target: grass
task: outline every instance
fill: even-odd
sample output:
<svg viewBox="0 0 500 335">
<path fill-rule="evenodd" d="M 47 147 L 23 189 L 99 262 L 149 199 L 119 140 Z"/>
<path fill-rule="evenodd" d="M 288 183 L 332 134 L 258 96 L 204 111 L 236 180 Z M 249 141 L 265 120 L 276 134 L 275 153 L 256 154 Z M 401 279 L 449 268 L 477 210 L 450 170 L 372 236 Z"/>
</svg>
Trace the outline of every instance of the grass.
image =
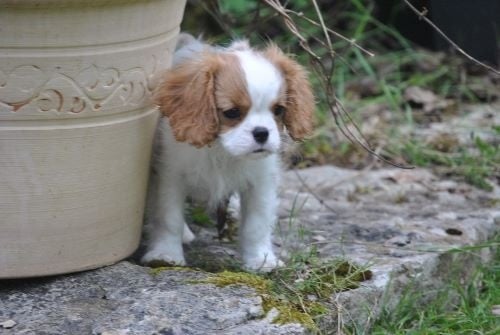
<svg viewBox="0 0 500 335">
<path fill-rule="evenodd" d="M 317 335 L 326 333 L 320 327 L 322 319 L 328 316 L 332 308 L 330 297 L 336 293 L 357 288 L 362 282 L 371 278 L 373 274 L 365 267 L 357 266 L 343 259 L 325 260 L 319 259 L 315 248 L 304 251 L 295 251 L 290 257 L 286 266 L 265 274 L 248 273 L 237 267 L 220 267 L 206 279 L 193 283 L 209 283 L 222 287 L 230 285 L 245 285 L 253 288 L 262 299 L 263 310 L 266 314 L 274 309 L 278 312 L 272 322 L 279 324 L 300 323 Z M 370 331 L 350 326 L 344 327 L 343 333 L 352 335 L 371 334 L 377 335 L 388 334 L 394 335 L 403 334 L 425 335 L 430 334 L 473 334 L 496 335 L 500 325 L 500 316 L 495 316 L 492 312 L 495 306 L 500 306 L 500 248 L 497 248 L 492 263 L 483 265 L 465 284 L 460 276 L 462 270 L 452 265 L 446 272 L 445 278 L 450 280 L 448 286 L 434 294 L 434 299 L 422 305 L 422 292 L 409 287 L 395 308 L 384 310 Z M 500 243 L 498 239 L 484 245 L 467 247 L 450 251 L 454 253 L 474 252 L 485 247 L 491 248 Z M 160 268 L 151 270 L 153 276 L 169 268 Z"/>
<path fill-rule="evenodd" d="M 230 285 L 244 285 L 254 288 L 261 298 L 265 315 L 273 309 L 278 312 L 272 322 L 280 324 L 299 323 L 313 332 L 318 334 L 322 333 L 318 325 L 322 317 L 331 310 L 330 301 L 331 296 L 335 293 L 358 288 L 362 282 L 372 278 L 372 272 L 365 266 L 355 265 L 343 259 L 337 259 L 323 260 L 319 258 L 317 250 L 313 247 L 304 249 L 295 249 L 287 259 L 286 266 L 275 269 L 268 273 L 247 273 L 240 264 L 231 259 L 218 259 L 208 254 L 196 254 L 195 269 L 211 273 L 208 278 L 194 283 L 209 283 L 222 287 Z M 295 218 L 304 204 L 295 199 L 288 220 L 288 230 L 296 231 L 298 240 L 304 242 L 308 233 L 303 226 L 295 226 Z M 204 225 L 212 223 L 209 217 L 200 207 L 190 206 L 187 212 L 190 220 Z M 150 271 L 152 275 L 156 275 L 168 268 L 161 267 Z M 290 235 L 284 233 L 278 225 L 278 230 L 284 242 Z"/>
<path fill-rule="evenodd" d="M 461 180 L 484 190 L 491 191 L 492 187 L 489 180 L 494 179 L 499 175 L 500 153 L 497 143 L 475 136 L 465 144 L 456 142 L 451 148 L 428 143 L 427 139 L 415 134 L 417 129 L 425 129 L 433 122 L 447 122 L 451 117 L 462 118 L 456 102 L 480 102 L 468 86 L 469 82 L 461 83 L 458 77 L 462 65 L 456 60 L 428 65 L 436 55 L 420 50 L 406 50 L 400 51 L 388 51 L 371 58 L 355 50 L 343 56 L 347 62 L 336 62 L 335 69 L 334 85 L 337 89 L 337 96 L 349 110 L 356 122 L 362 126 L 364 120 L 380 118 L 375 128 L 365 130 L 364 134 L 374 148 L 381 148 L 384 156 L 400 163 L 404 161 L 411 165 L 431 168 L 436 172 Z M 302 146 L 304 160 L 299 167 L 327 163 L 353 168 L 362 168 L 372 163 L 373 159 L 370 155 L 358 146 L 341 137 L 325 115 L 326 107 L 319 103 L 318 130 L 314 137 Z M 444 101 L 444 97 L 451 100 L 447 108 L 434 110 L 432 115 L 424 113 L 419 106 L 413 106 L 405 97 L 405 90 L 413 86 L 418 86 L 434 93 Z M 493 135 L 498 135 L 498 125 L 494 125 L 489 129 L 481 129 Z M 425 66 L 430 66 L 427 70 L 418 70 Z"/>
<path fill-rule="evenodd" d="M 498 95 L 498 88 L 490 79 L 490 86 L 486 85 L 487 77 L 468 74 L 461 59 L 425 51 L 416 47 L 394 28 L 379 21 L 374 15 L 374 6 L 372 1 L 353 0 L 334 3 L 318 0 L 328 26 L 345 35 L 356 40 L 359 44 L 375 53 L 375 57 L 370 57 L 345 41 L 337 38 L 332 38 L 332 47 L 338 56 L 330 61 L 327 50 L 322 44 L 313 42 L 323 37 L 321 28 L 310 24 L 299 17 L 294 17 L 301 32 L 309 41 L 315 53 L 323 57 L 333 71 L 332 83 L 337 96 L 360 126 L 368 119 L 379 118 L 379 122 L 363 131 L 373 148 L 377 149 L 383 156 L 399 163 L 430 168 L 436 173 L 460 180 L 488 191 L 492 189 L 491 181 L 499 176 L 500 155 L 495 142 L 489 142 L 477 136 L 468 143 L 455 146 L 452 151 L 443 151 L 416 134 L 416 130 L 428 127 L 435 117 L 445 123 L 449 116 L 460 117 L 457 105 L 466 102 L 490 101 Z M 308 55 L 298 47 L 298 40 L 292 36 L 272 10 L 259 1 L 245 1 L 219 0 L 209 9 L 220 26 L 204 32 L 218 43 L 226 43 L 233 38 L 248 38 L 253 45 L 263 46 L 269 38 L 286 50 L 297 55 L 297 59 L 306 66 L 311 63 Z M 311 80 L 317 97 L 316 134 L 303 144 L 295 166 L 300 168 L 314 165 L 331 164 L 358 169 L 374 165 L 374 158 L 358 145 L 352 143 L 342 136 L 332 121 L 324 92 L 321 88 L 321 76 L 311 71 Z M 405 96 L 405 91 L 414 85 L 437 94 L 441 98 L 451 99 L 455 102 L 445 109 L 437 109 L 430 114 L 422 112 L 420 106 L 414 106 Z M 310 0 L 288 1 L 288 8 L 314 19 L 316 15 Z M 184 28 L 196 33 L 201 19 L 190 18 L 186 20 Z"/>
<path fill-rule="evenodd" d="M 488 191 L 492 191 L 493 187 L 487 179 L 500 173 L 500 150 L 498 146 L 486 142 L 479 137 L 475 137 L 470 148 L 459 147 L 458 143 L 452 144 L 453 148 L 449 148 L 447 144 L 442 142 L 429 145 L 413 140 L 408 141 L 395 149 L 409 161 L 418 166 L 425 167 L 441 167 L 440 173 L 453 176 L 479 188 Z"/>
<path fill-rule="evenodd" d="M 332 63 L 334 75 L 332 81 L 336 94 L 358 124 L 374 122 L 362 131 L 373 147 L 379 149 L 383 156 L 399 162 L 432 169 L 435 173 L 463 181 L 487 191 L 492 191 L 492 182 L 500 176 L 500 150 L 497 143 L 474 134 L 465 144 L 457 140 L 451 128 L 449 136 L 439 136 L 431 140 L 418 134 L 417 130 L 426 129 L 433 122 L 446 122 L 450 119 L 464 116 L 458 106 L 464 103 L 477 103 L 490 100 L 499 95 L 481 86 L 485 77 L 467 73 L 463 60 L 418 49 L 395 29 L 380 22 L 374 17 L 371 1 L 353 0 L 341 2 L 330 2 L 323 13 L 328 25 L 376 53 L 376 57 L 369 57 L 342 40 L 334 39 L 332 46 L 339 56 Z M 491 306 L 500 304 L 500 262 L 498 252 L 493 264 L 480 269 L 473 284 L 465 286 L 455 283 L 440 293 L 433 303 L 421 308 L 415 305 L 415 296 L 407 295 L 393 313 L 385 312 L 373 329 L 373 334 L 498 334 L 500 329 L 499 318 L 492 315 Z M 368 274 L 362 269 L 349 266 L 339 261 L 319 262 L 312 251 L 294 255 L 287 267 L 265 277 L 253 275 L 234 275 L 238 271 L 214 276 L 219 285 L 226 285 L 237 281 L 259 283 L 257 290 L 269 297 L 265 306 L 285 306 L 281 314 L 310 325 L 315 324 L 324 312 L 325 297 L 335 291 L 356 286 L 360 277 Z M 253 45 L 264 45 L 268 37 L 288 52 L 297 54 L 297 59 L 307 67 L 309 59 L 298 47 L 297 40 L 288 33 L 274 13 L 258 1 L 245 1 L 219 0 L 219 26 L 211 31 L 204 25 L 206 36 L 213 37 L 213 41 L 223 43 L 235 37 L 248 37 Z M 333 122 L 317 75 L 310 73 L 317 99 L 316 134 L 302 145 L 297 167 L 326 164 L 333 164 L 356 169 L 377 165 L 366 151 L 342 137 Z M 451 99 L 455 102 L 448 108 L 435 110 L 429 115 L 405 97 L 405 91 L 411 86 L 418 86 L 434 93 L 443 99 Z M 323 35 L 320 28 L 309 25 L 299 19 L 298 24 L 305 37 L 311 41 Z M 309 0 L 287 2 L 295 11 L 302 12 L 308 17 L 316 17 Z M 199 18 L 191 18 L 185 22 L 184 29 L 197 34 Z M 484 130 L 497 139 L 500 134 L 500 125 L 495 124 Z M 318 55 L 327 55 L 327 50 L 319 44 L 311 43 Z M 337 275 L 338 268 L 348 266 L 347 277 Z M 395 203 L 407 201 L 403 195 L 397 195 Z M 200 214 L 197 221 L 207 222 L 207 218 Z M 459 300 L 451 300 L 452 293 L 458 293 Z M 483 88 L 486 93 L 479 93 Z"/>
<path fill-rule="evenodd" d="M 462 284 L 457 277 L 449 286 L 438 293 L 436 299 L 432 302 L 423 306 L 416 305 L 415 301 L 418 301 L 418 293 L 407 294 L 392 312 L 385 311 L 372 329 L 371 335 L 383 335 L 387 334 L 396 335 L 402 334 L 421 335 L 437 334 L 444 335 L 467 335 L 471 334 L 494 335 L 499 334 L 500 326 L 500 315 L 493 315 L 493 309 L 500 304 L 500 249 L 497 250 L 493 263 L 484 265 L 478 270 L 470 284 Z M 353 332 L 353 334 L 362 334 L 362 332 Z"/>
<path fill-rule="evenodd" d="M 222 287 L 230 285 L 244 285 L 254 288 L 261 297 L 263 308 L 266 314 L 273 308 L 279 312 L 272 322 L 279 324 L 299 323 L 315 333 L 321 333 L 318 324 L 322 317 L 330 310 L 328 306 L 329 300 L 334 293 L 357 288 L 362 281 L 370 279 L 372 275 L 371 271 L 352 264 L 344 260 L 332 260 L 324 261 L 318 259 L 315 251 L 312 249 L 307 252 L 296 253 L 290 259 L 285 267 L 277 269 L 267 274 L 256 274 L 238 271 L 225 271 L 213 274 L 201 282 L 214 284 Z"/>
<path fill-rule="evenodd" d="M 494 84 L 484 86 L 484 77 L 469 75 L 462 60 L 418 49 L 395 29 L 378 21 L 373 14 L 373 4 L 369 1 L 351 0 L 334 5 L 324 6 L 324 19 L 335 18 L 326 24 L 375 52 L 376 57 L 370 57 L 343 40 L 333 39 L 332 46 L 338 55 L 332 62 L 333 77 L 332 82 L 337 96 L 347 108 L 355 121 L 360 125 L 366 120 L 377 116 L 381 119 L 374 129 L 365 130 L 364 134 L 373 148 L 379 149 L 383 156 L 399 163 L 432 168 L 436 173 L 460 180 L 487 191 L 492 190 L 491 181 L 499 176 L 500 153 L 495 149 L 499 144 L 476 137 L 459 148 L 457 144 L 451 153 L 434 147 L 423 138 L 415 134 L 415 130 L 427 128 L 435 119 L 446 123 L 449 116 L 460 117 L 457 105 L 466 102 L 488 101 L 494 99 L 495 93 L 478 93 L 478 89 L 486 91 L 499 90 Z M 295 165 L 300 168 L 313 165 L 332 164 L 353 168 L 362 168 L 373 165 L 374 158 L 359 146 L 342 137 L 331 119 L 325 96 L 320 84 L 321 78 L 315 73 L 311 73 L 311 80 L 318 100 L 316 134 L 301 146 L 300 160 Z M 233 36 L 249 38 L 255 45 L 262 45 L 271 33 L 273 41 L 296 55 L 300 62 L 307 65 L 310 59 L 298 46 L 297 40 L 280 26 L 280 22 L 268 8 L 255 2 L 220 0 L 221 12 L 228 22 L 239 22 L 229 29 Z M 414 85 L 435 93 L 440 98 L 454 100 L 448 107 L 438 108 L 430 113 L 423 113 L 421 106 L 414 106 L 405 96 L 405 91 Z M 322 37 L 321 28 L 310 25 L 296 17 L 296 22 L 303 35 L 311 40 Z M 289 2 L 290 8 L 314 19 L 315 14 L 309 1 Z M 326 47 L 318 43 L 310 42 L 315 53 L 328 59 Z M 378 110 L 372 113 L 374 106 L 379 106 Z M 254 21 L 261 23 L 256 27 Z M 248 26 L 253 29 L 249 34 Z"/>
</svg>

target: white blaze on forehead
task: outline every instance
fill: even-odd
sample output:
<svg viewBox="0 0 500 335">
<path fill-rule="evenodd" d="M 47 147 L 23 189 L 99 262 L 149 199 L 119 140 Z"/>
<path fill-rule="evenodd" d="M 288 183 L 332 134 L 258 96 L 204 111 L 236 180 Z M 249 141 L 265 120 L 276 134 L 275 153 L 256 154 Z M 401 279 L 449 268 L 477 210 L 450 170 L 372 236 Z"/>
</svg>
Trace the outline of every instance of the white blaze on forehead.
<svg viewBox="0 0 500 335">
<path fill-rule="evenodd" d="M 224 149 L 234 156 L 244 156 L 263 150 L 267 153 L 275 153 L 279 151 L 280 145 L 280 133 L 272 109 L 274 103 L 278 102 L 284 82 L 280 72 L 272 63 L 262 56 L 250 50 L 242 50 L 234 52 L 240 63 L 243 73 L 250 104 L 249 109 L 242 121 L 230 129 L 220 134 L 220 140 Z M 253 135 L 254 131 L 258 127 L 264 127 L 268 132 L 268 139 L 263 143 L 258 142 Z"/>
<path fill-rule="evenodd" d="M 246 78 L 248 92 L 252 103 L 251 110 L 256 111 L 269 111 L 272 103 L 276 101 L 279 95 L 281 87 L 283 83 L 283 79 L 279 71 L 273 64 L 263 57 L 250 50 L 246 50 L 235 53 L 239 59 Z"/>
</svg>

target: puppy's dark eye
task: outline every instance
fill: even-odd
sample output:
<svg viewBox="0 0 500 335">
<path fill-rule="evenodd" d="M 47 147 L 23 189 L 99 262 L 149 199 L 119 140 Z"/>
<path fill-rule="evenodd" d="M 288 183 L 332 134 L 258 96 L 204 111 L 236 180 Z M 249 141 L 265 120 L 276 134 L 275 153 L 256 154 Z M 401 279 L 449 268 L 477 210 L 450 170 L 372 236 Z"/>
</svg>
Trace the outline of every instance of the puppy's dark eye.
<svg viewBox="0 0 500 335">
<path fill-rule="evenodd" d="M 241 111 L 240 109 L 235 107 L 236 108 L 233 108 L 223 111 L 223 114 L 226 118 L 231 119 L 237 119 L 241 117 Z"/>
<path fill-rule="evenodd" d="M 286 108 L 284 106 L 280 105 L 276 105 L 273 110 L 273 112 L 275 115 L 276 116 L 281 116 L 286 112 Z"/>
</svg>

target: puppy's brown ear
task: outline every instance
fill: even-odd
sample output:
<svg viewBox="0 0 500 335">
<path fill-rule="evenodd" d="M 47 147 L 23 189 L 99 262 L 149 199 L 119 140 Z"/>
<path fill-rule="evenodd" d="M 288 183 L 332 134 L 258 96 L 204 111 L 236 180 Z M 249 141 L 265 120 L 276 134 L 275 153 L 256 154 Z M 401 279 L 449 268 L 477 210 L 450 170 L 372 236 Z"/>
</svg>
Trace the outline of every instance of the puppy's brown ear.
<svg viewBox="0 0 500 335">
<path fill-rule="evenodd" d="M 313 128 L 314 106 L 315 108 L 314 98 L 305 69 L 295 61 L 287 56 L 275 45 L 271 44 L 263 53 L 265 57 L 273 63 L 282 73 L 284 77 L 286 85 L 286 111 L 284 115 L 284 123 L 291 137 L 295 140 L 299 140 L 303 139 L 312 133 Z"/>
<path fill-rule="evenodd" d="M 216 138 L 219 128 L 215 98 L 215 74 L 221 64 L 217 55 L 208 52 L 202 54 L 195 59 L 186 61 L 179 65 L 167 71 L 163 80 L 155 92 L 155 101 L 159 106 L 161 112 L 168 117 L 173 134 L 177 141 L 189 143 L 197 147 L 201 147 L 210 143 Z"/>
</svg>

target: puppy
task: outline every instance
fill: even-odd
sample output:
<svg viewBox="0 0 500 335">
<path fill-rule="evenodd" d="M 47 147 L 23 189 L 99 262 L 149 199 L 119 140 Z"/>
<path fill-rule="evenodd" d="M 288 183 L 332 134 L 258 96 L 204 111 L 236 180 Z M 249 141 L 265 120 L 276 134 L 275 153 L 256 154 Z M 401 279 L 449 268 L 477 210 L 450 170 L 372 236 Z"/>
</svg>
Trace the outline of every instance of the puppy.
<svg viewBox="0 0 500 335">
<path fill-rule="evenodd" d="M 281 138 L 286 134 L 295 140 L 301 140 L 312 132 L 314 105 L 314 98 L 304 69 L 273 45 L 262 51 L 252 49 L 246 41 L 237 41 L 226 48 L 209 46 L 189 35 L 181 34 L 174 57 L 173 66 L 165 75 L 155 94 L 157 105 L 164 116 L 160 120 L 157 134 L 148 206 L 147 251 L 141 260 L 146 263 L 185 265 L 182 243 L 195 238 L 182 217 L 186 197 L 206 203 L 209 209 L 214 209 L 232 194 L 238 194 L 241 202 L 241 222 L 239 230 L 239 247 L 245 267 L 251 270 L 268 271 L 282 264 L 273 251 L 272 244 L 272 233 L 275 222 L 278 202 L 277 193 L 280 171 L 279 153 L 282 142 Z"/>
</svg>

